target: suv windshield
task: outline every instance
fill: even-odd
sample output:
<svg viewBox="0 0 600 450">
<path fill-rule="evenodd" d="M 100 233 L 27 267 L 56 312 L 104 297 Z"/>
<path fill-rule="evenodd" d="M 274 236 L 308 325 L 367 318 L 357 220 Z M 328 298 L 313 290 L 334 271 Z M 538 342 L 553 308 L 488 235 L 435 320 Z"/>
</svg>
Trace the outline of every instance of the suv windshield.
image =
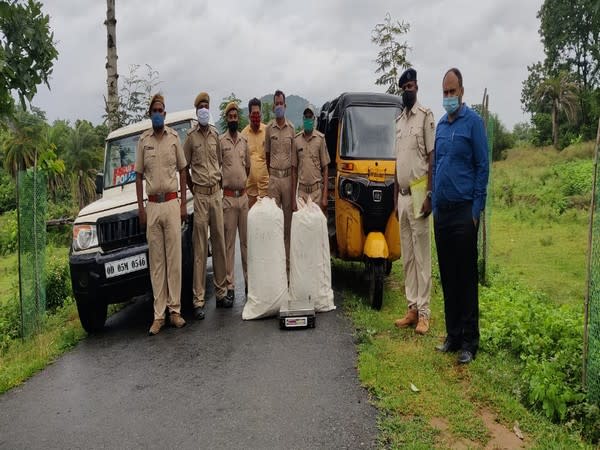
<svg viewBox="0 0 600 450">
<path fill-rule="evenodd" d="M 351 106 L 344 111 L 342 135 L 341 157 L 349 159 L 395 159 L 395 120 L 402 110 L 392 106 Z"/>
<path fill-rule="evenodd" d="M 109 188 L 134 182 L 136 178 L 136 174 L 134 166 L 135 163 L 137 142 L 142 133 L 137 134 L 115 139 L 107 143 L 107 149 L 104 176 L 104 187 Z M 188 120 L 174 124 L 168 124 L 168 126 L 177 132 L 182 143 L 185 139 L 187 131 L 191 128 L 191 121 Z"/>
</svg>

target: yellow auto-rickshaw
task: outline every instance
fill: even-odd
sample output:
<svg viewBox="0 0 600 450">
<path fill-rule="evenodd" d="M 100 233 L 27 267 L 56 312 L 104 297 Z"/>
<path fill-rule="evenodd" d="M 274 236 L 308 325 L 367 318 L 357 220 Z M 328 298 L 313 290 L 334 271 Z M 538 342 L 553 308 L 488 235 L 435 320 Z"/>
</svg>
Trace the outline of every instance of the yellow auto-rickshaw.
<svg viewBox="0 0 600 450">
<path fill-rule="evenodd" d="M 394 212 L 395 135 L 395 120 L 402 110 L 401 97 L 379 93 L 344 93 L 333 100 L 324 104 L 319 115 L 317 127 L 325 136 L 331 160 L 330 170 L 328 219 L 331 253 L 342 260 L 364 261 L 366 274 L 369 281 L 369 300 L 373 308 L 380 309 L 382 305 L 384 278 L 390 272 L 393 261 L 399 259 L 401 253 L 398 217 Z"/>
</svg>

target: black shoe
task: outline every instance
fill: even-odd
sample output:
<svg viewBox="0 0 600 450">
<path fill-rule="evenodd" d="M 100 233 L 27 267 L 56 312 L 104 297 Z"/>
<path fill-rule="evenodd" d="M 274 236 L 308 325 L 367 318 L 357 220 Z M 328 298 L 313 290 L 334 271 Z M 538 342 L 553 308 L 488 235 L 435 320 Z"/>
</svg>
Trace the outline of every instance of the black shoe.
<svg viewBox="0 0 600 450">
<path fill-rule="evenodd" d="M 224 308 L 230 308 L 233 306 L 234 302 L 234 298 L 233 293 L 230 297 L 229 294 L 222 300 L 222 305 L 220 305 Z M 232 293 L 234 292 L 232 291 L 231 291 Z"/>
<path fill-rule="evenodd" d="M 193 311 L 194 319 L 199 320 L 201 320 L 205 318 L 204 306 L 201 307 L 195 307 Z"/>
<path fill-rule="evenodd" d="M 249 287 L 245 286 L 245 294 L 246 298 L 248 294 L 248 288 Z"/>
<path fill-rule="evenodd" d="M 467 364 L 471 362 L 475 357 L 470 351 L 466 350 L 461 350 L 459 353 L 458 358 L 457 360 L 459 364 Z"/>
<path fill-rule="evenodd" d="M 235 297 L 235 291 L 232 289 L 231 289 L 227 291 L 226 299 L 227 297 L 233 301 Z"/>
<path fill-rule="evenodd" d="M 444 343 L 437 346 L 434 348 L 438 351 L 444 353 L 456 352 L 459 348 L 449 341 L 445 339 Z"/>
</svg>

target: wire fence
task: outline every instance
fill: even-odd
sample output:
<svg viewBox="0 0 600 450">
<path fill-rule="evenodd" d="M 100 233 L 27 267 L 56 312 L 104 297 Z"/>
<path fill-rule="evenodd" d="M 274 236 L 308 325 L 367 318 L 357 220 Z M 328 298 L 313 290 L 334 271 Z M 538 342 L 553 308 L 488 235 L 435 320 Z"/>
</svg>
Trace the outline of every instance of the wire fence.
<svg viewBox="0 0 600 450">
<path fill-rule="evenodd" d="M 587 388 L 588 399 L 592 402 L 600 405 L 600 186 L 598 182 L 600 173 L 599 163 L 600 141 L 600 120 L 599 120 L 595 151 L 595 157 L 592 200 L 588 241 L 588 258 L 587 291 L 585 307 L 584 359 L 583 381 Z"/>
<path fill-rule="evenodd" d="M 47 197 L 46 177 L 38 171 L 30 169 L 26 171 L 20 171 L 17 178 L 18 228 L 19 252 L 18 250 L 19 289 L 20 299 L 22 336 L 26 338 L 38 330 L 46 308 L 45 275 L 46 223 Z"/>
</svg>

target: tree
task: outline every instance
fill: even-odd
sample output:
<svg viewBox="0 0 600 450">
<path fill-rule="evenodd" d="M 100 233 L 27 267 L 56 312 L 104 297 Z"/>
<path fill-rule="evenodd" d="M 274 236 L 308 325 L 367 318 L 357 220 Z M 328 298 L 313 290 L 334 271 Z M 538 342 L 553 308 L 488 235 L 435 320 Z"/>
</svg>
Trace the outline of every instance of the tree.
<svg viewBox="0 0 600 450">
<path fill-rule="evenodd" d="M 265 101 L 266 102 L 262 102 L 262 109 L 261 113 L 262 118 L 262 122 L 266 124 L 270 122 L 273 118 L 272 107 L 273 109 L 273 104 Z"/>
<path fill-rule="evenodd" d="M 2 147 L 4 152 L 4 169 L 15 179 L 18 172 L 34 165 L 38 155 L 42 149 L 42 136 L 45 123 L 38 115 L 32 114 L 19 108 L 13 115 L 7 124 L 9 132 L 5 137 Z"/>
<path fill-rule="evenodd" d="M 117 56 L 116 39 L 116 28 L 115 5 L 115 0 L 107 0 L 107 17 L 104 23 L 107 28 L 107 61 L 106 65 L 107 75 L 107 95 L 105 101 L 108 125 L 111 130 L 115 129 L 119 127 L 118 120 L 119 101 L 118 88 Z"/>
<path fill-rule="evenodd" d="M 530 123 L 525 122 L 521 122 L 514 125 L 512 133 L 516 145 L 521 145 L 531 144 L 533 141 L 533 136 L 534 130 Z"/>
<path fill-rule="evenodd" d="M 379 77 L 375 82 L 376 85 L 387 86 L 387 93 L 398 95 L 401 91 L 398 85 L 398 81 L 400 74 L 400 70 L 410 67 L 410 64 L 406 57 L 406 53 L 410 48 L 405 40 L 402 44 L 397 40 L 409 31 L 410 27 L 408 23 L 397 21 L 393 22 L 389 13 L 387 13 L 383 23 L 378 23 L 372 31 L 371 42 L 375 44 L 381 48 L 375 61 L 378 67 L 375 72 Z"/>
<path fill-rule="evenodd" d="M 105 101 L 105 112 L 104 117 L 108 131 L 128 125 L 142 120 L 147 117 L 148 109 L 148 103 L 157 86 L 162 82 L 159 79 L 159 72 L 155 70 L 148 64 L 145 65 L 147 72 L 145 78 L 137 73 L 141 66 L 137 64 L 132 64 L 129 68 L 129 76 L 125 77 L 118 96 L 118 103 L 116 112 L 113 121 L 112 128 L 109 120 L 108 105 Z"/>
<path fill-rule="evenodd" d="M 559 148 L 558 138 L 559 124 L 559 116 L 562 111 L 570 123 L 574 123 L 578 117 L 579 107 L 579 100 L 578 95 L 579 87 L 577 83 L 570 80 L 567 73 L 563 72 L 558 76 L 545 79 L 538 86 L 534 94 L 534 99 L 539 101 L 546 100 L 551 103 L 552 131 L 552 141 L 555 148 Z"/>
<path fill-rule="evenodd" d="M 238 117 L 238 131 L 243 129 L 248 123 L 248 119 L 244 114 L 243 116 L 240 106 L 242 100 L 236 97 L 235 93 L 231 93 L 228 97 L 223 98 L 219 106 L 219 110 L 220 112 L 219 116 L 220 118 L 217 125 L 219 129 L 223 132 L 227 131 L 227 121 L 225 115 L 225 109 L 227 105 L 231 102 L 235 102 L 238 106 L 239 112 Z"/>
<path fill-rule="evenodd" d="M 98 139 L 98 135 L 92 124 L 87 121 L 78 121 L 76 123 L 67 143 L 66 154 L 66 162 L 69 169 L 72 195 L 80 209 L 95 199 L 95 176 L 102 164 L 103 154 L 102 146 Z"/>
<path fill-rule="evenodd" d="M 54 36 L 49 27 L 49 16 L 42 13 L 42 3 L 33 0 L 23 1 L 0 1 L 0 120 L 5 124 L 4 120 L 14 112 L 14 100 L 12 96 L 13 91 L 17 94 L 22 109 L 26 110 L 26 102 L 31 102 L 37 91 L 37 86 L 42 83 L 50 88 L 48 79 L 52 71 L 53 63 L 57 58 L 58 54 L 53 41 Z"/>
</svg>

